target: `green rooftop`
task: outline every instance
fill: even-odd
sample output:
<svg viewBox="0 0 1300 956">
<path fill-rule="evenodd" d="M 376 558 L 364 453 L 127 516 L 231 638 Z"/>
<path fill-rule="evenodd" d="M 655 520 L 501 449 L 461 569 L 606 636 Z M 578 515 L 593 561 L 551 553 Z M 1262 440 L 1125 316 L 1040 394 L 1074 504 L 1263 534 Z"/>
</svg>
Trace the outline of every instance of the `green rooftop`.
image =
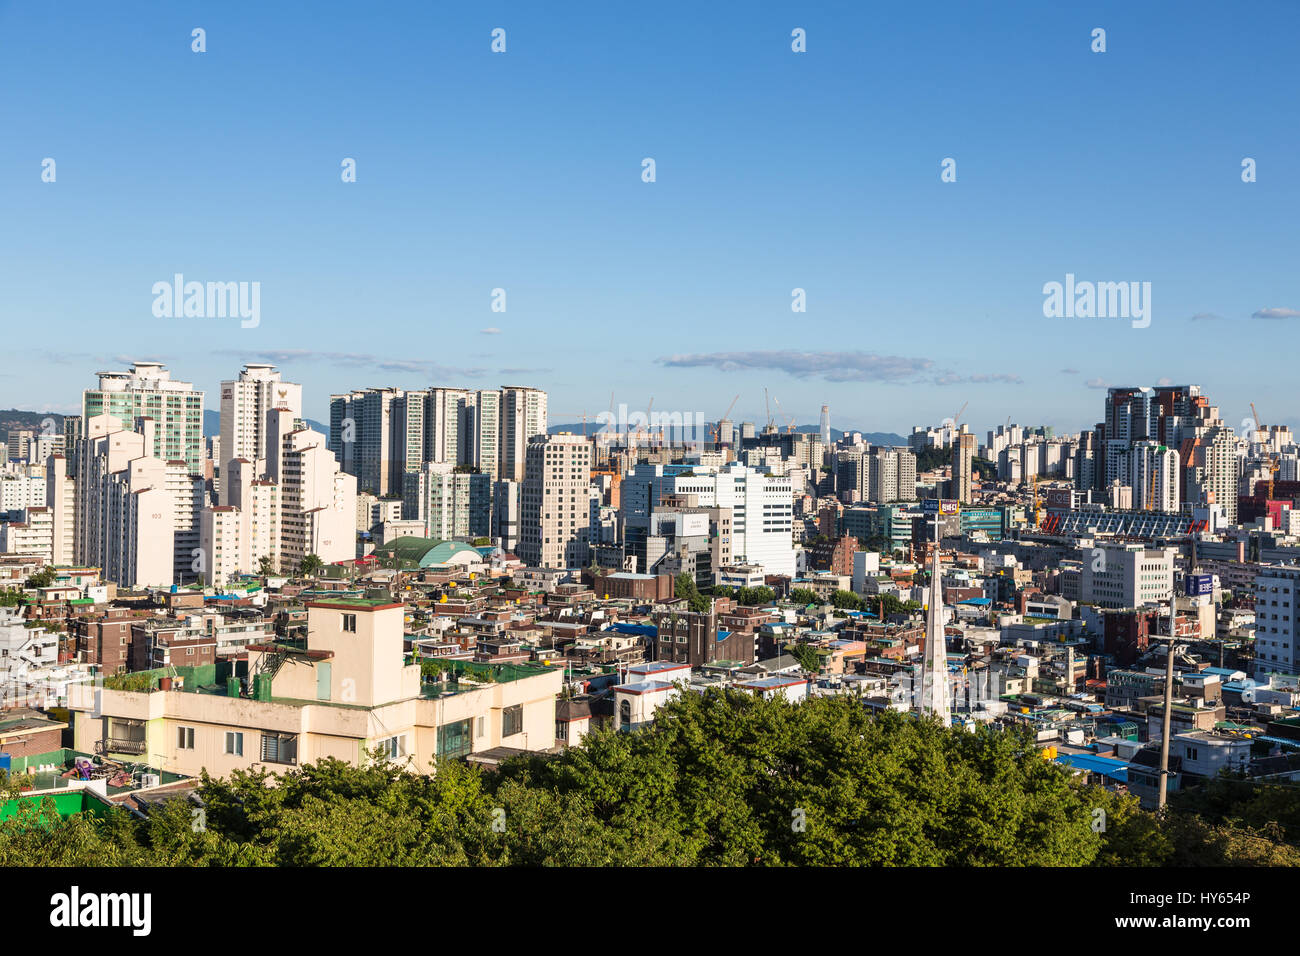
<svg viewBox="0 0 1300 956">
<path fill-rule="evenodd" d="M 323 603 L 344 605 L 361 609 L 371 609 L 392 606 L 401 603 L 392 599 L 373 599 L 350 597 L 330 597 L 326 592 L 312 598 L 310 603 Z"/>
</svg>

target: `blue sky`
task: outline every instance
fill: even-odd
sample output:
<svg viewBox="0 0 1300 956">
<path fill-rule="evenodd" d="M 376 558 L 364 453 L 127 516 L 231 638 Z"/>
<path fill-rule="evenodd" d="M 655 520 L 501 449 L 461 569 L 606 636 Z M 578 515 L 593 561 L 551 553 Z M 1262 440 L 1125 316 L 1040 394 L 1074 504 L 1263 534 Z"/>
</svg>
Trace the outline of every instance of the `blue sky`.
<svg viewBox="0 0 1300 956">
<path fill-rule="evenodd" d="M 158 358 L 217 402 L 217 383 L 248 361 L 273 360 L 306 389 L 306 414 L 323 419 L 329 392 L 367 386 L 535 384 L 550 391 L 553 422 L 623 403 L 718 416 L 739 393 L 734 418 L 763 419 L 763 386 L 803 423 L 828 402 L 834 426 L 903 432 L 957 411 L 979 432 L 1010 418 L 1074 431 L 1100 418 L 1105 384 L 1199 383 L 1234 423 L 1256 402 L 1266 421 L 1300 421 L 1291 381 L 1300 315 L 1300 245 L 1294 224 L 1300 192 L 1300 78 L 1293 67 L 1299 3 L 1037 3 L 817 4 L 562 4 L 234 3 L 0 4 L 0 308 L 10 359 L 0 371 L 0 406 L 71 411 L 98 369 Z M 1152 325 L 1136 330 L 1124 319 L 1044 319 L 1042 285 L 1069 274 L 1095 281 L 1151 281 Z M 189 280 L 261 282 L 261 320 L 154 318 L 152 285 L 179 272 Z M 1242 158 L 1257 160 L 1258 182 L 1241 182 Z M 357 183 L 340 182 L 343 158 L 357 160 Z M 939 181 L 943 158 L 957 160 L 957 182 Z M 191 52 L 192 28 L 206 29 L 207 53 Z M 807 53 L 790 51 L 793 28 L 807 30 Z M 494 27 L 506 29 L 507 53 L 490 52 Z M 806 289 L 807 313 L 790 311 L 794 287 Z M 490 311 L 492 289 L 506 289 L 507 312 Z M 642 158 L 655 158 L 657 182 L 641 182 Z M 1106 29 L 1106 53 L 1091 52 L 1093 27 Z M 57 182 L 41 182 L 43 158 L 56 159 Z"/>
</svg>

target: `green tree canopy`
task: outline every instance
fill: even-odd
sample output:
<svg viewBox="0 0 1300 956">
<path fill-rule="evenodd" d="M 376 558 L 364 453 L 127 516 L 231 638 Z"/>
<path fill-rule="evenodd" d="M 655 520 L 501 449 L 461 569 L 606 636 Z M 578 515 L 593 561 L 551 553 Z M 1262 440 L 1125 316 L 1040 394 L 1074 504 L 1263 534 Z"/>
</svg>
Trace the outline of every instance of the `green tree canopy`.
<svg viewBox="0 0 1300 956">
<path fill-rule="evenodd" d="M 765 586 L 745 587 L 736 590 L 734 597 L 738 605 L 745 606 L 760 606 L 772 603 L 775 598 L 775 592 L 772 588 Z"/>
<path fill-rule="evenodd" d="M 27 587 L 34 588 L 42 588 L 49 587 L 54 584 L 55 578 L 55 572 L 53 566 L 46 566 L 31 575 L 26 582 Z"/>
<path fill-rule="evenodd" d="M 699 593 L 693 576 L 687 573 L 680 573 L 674 580 L 674 593 L 677 598 L 687 600 L 689 609 L 694 612 L 707 612 L 711 606 L 710 599 Z"/>
<path fill-rule="evenodd" d="M 799 605 L 806 606 L 812 604 L 820 604 L 821 602 L 814 590 L 806 588 L 796 588 L 791 590 L 790 596 L 791 601 Z"/>
<path fill-rule="evenodd" d="M 525 754 L 490 772 L 458 761 L 442 761 L 430 776 L 372 755 L 361 767 L 326 758 L 272 778 L 264 770 L 198 780 L 204 812 L 182 798 L 166 803 L 141 822 L 121 810 L 59 818 L 50 801 L 24 800 L 16 817 L 0 822 L 0 865 L 122 866 L 647 865 L 946 865 L 965 866 L 1184 865 L 1188 863 L 1296 864 L 1300 859 L 1293 843 L 1300 807 L 1296 788 L 1235 783 L 1207 787 L 1199 804 L 1179 793 L 1163 817 L 1140 810 L 1133 797 L 1078 783 L 1066 768 L 1045 759 L 1028 730 L 980 727 L 973 732 L 890 711 L 874 715 L 849 697 L 816 697 L 795 705 L 734 690 L 681 695 L 658 712 L 652 724 L 630 734 L 598 729 L 559 755 Z M 0 795 L 13 796 L 12 779 L 0 776 Z"/>
</svg>

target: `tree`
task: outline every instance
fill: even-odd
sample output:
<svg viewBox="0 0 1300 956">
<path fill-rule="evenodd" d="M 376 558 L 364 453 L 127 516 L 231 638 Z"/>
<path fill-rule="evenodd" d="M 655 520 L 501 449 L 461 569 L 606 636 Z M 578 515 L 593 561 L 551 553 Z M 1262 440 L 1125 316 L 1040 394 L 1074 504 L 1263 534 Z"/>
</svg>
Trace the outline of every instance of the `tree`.
<svg viewBox="0 0 1300 956">
<path fill-rule="evenodd" d="M 51 800 L 21 799 L 16 815 L 0 822 L 0 865 L 209 866 L 749 866 L 1171 866 L 1217 864 L 1294 865 L 1300 861 L 1292 828 L 1300 818 L 1300 796 L 1294 787 L 1235 782 L 1172 795 L 1170 813 L 1143 812 L 1132 797 L 1079 783 L 1066 768 L 1044 758 L 1028 729 L 981 726 L 973 732 L 894 711 L 873 714 L 849 697 L 813 697 L 798 704 L 712 687 L 702 694 L 684 694 L 660 708 L 651 724 L 629 733 L 599 728 L 559 755 L 524 754 L 491 771 L 442 757 L 435 767 L 411 768 L 380 759 L 358 766 L 328 758 L 274 775 L 265 770 L 237 771 L 224 779 L 198 778 L 204 826 L 194 827 L 194 805 L 182 797 L 163 803 L 141 821 L 116 808 L 101 818 L 86 812 L 60 819 Z M 13 780 L 0 773 L 0 796 L 14 798 Z"/>
<path fill-rule="evenodd" d="M 796 604 L 804 606 L 821 603 L 815 591 L 807 588 L 796 588 L 791 590 L 790 595 L 790 599 Z"/>
<path fill-rule="evenodd" d="M 863 609 L 863 602 L 862 598 L 853 592 L 844 590 L 837 590 L 832 594 L 831 603 L 838 609 L 859 611 Z"/>
<path fill-rule="evenodd" d="M 27 587 L 32 588 L 42 588 L 49 587 L 54 583 L 55 577 L 55 572 L 53 566 L 45 566 L 40 570 L 32 574 L 28 579 L 26 583 Z"/>
<path fill-rule="evenodd" d="M 317 575 L 324 566 L 324 562 L 316 555 L 313 553 L 305 556 L 301 561 L 299 565 L 299 574 L 305 577 Z"/>
<path fill-rule="evenodd" d="M 758 606 L 772 603 L 775 598 L 775 592 L 772 588 L 765 586 L 740 588 L 735 594 L 736 603 L 743 606 Z"/>
<path fill-rule="evenodd" d="M 270 555 L 263 555 L 259 560 L 259 573 L 264 577 L 273 575 L 275 571 L 274 562 Z"/>
<path fill-rule="evenodd" d="M 710 599 L 699 593 L 693 576 L 687 573 L 679 573 L 674 580 L 674 594 L 677 598 L 687 600 L 689 610 L 696 612 L 703 612 L 708 611 L 711 605 Z"/>
<path fill-rule="evenodd" d="M 792 643 L 785 646 L 785 652 L 794 657 L 803 671 L 813 675 L 819 674 L 821 670 L 821 656 L 813 646 L 801 643 Z"/>
<path fill-rule="evenodd" d="M 8 607 L 17 606 L 22 603 L 22 596 L 20 592 L 12 589 L 0 590 L 0 606 Z"/>
</svg>

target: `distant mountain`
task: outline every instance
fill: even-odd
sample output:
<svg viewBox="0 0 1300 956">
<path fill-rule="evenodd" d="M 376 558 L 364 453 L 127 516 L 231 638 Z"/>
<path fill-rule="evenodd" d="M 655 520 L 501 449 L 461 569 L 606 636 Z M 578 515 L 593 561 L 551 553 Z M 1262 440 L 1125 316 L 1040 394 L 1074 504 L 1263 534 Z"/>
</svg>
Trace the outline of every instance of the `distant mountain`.
<svg viewBox="0 0 1300 956">
<path fill-rule="evenodd" d="M 863 432 L 863 439 L 871 445 L 880 446 L 907 446 L 907 438 L 894 433 L 885 433 Z M 553 424 L 548 427 L 548 434 L 554 434 L 565 432 L 583 435 L 584 429 L 582 422 L 563 424 Z M 819 431 L 819 425 L 795 425 L 795 431 L 801 433 L 815 433 Z M 847 432 L 838 429 L 831 428 L 831 437 L 833 441 L 840 440 Z M 586 435 L 593 436 L 599 427 L 596 423 L 589 421 L 586 426 Z"/>
<path fill-rule="evenodd" d="M 907 437 L 892 433 L 860 432 L 864 441 L 874 446 L 907 446 L 908 442 Z M 802 433 L 818 432 L 820 428 L 816 425 L 795 425 L 795 431 Z M 838 440 L 854 430 L 841 430 L 831 427 L 830 432 L 833 441 Z"/>
<path fill-rule="evenodd" d="M 220 432 L 220 413 L 216 410 L 204 409 L 203 432 L 205 437 L 217 436 Z M 303 419 L 311 428 L 328 436 L 329 432 L 328 427 L 312 419 Z"/>
<path fill-rule="evenodd" d="M 4 441 L 6 437 L 5 433 L 11 429 L 15 430 L 28 429 L 39 433 L 43 430 L 46 420 L 52 420 L 56 434 L 61 434 L 64 415 L 58 413 L 29 411 L 13 409 L 0 410 L 0 441 Z"/>
</svg>

